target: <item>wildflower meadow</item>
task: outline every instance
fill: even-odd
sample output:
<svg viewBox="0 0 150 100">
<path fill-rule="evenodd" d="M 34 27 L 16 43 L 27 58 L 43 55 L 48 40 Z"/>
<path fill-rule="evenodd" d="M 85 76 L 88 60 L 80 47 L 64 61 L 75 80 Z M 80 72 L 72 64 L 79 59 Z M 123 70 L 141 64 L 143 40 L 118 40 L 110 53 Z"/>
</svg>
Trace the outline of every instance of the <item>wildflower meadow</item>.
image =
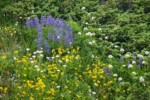
<svg viewBox="0 0 150 100">
<path fill-rule="evenodd" d="M 0 76 L 0 100 L 150 100 L 150 0 L 42 0 L 0 0 Z"/>
</svg>

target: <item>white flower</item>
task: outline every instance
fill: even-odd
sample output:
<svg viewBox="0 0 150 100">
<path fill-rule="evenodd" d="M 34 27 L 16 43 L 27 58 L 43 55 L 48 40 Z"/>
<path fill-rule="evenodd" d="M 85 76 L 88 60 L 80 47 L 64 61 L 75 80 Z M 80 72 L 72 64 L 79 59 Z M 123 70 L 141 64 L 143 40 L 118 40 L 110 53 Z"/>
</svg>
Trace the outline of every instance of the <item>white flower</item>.
<svg viewBox="0 0 150 100">
<path fill-rule="evenodd" d="M 137 57 L 142 59 L 143 57 L 144 59 L 144 56 L 140 54 L 138 54 Z"/>
<path fill-rule="evenodd" d="M 94 55 L 92 54 L 91 58 L 94 58 Z"/>
<path fill-rule="evenodd" d="M 93 20 L 97 17 L 91 17 L 92 21 Z"/>
<path fill-rule="evenodd" d="M 69 42 L 69 44 L 72 44 L 72 42 Z"/>
<path fill-rule="evenodd" d="M 114 78 L 115 77 L 119 76 L 117 74 L 113 74 Z"/>
<path fill-rule="evenodd" d="M 87 32 L 86 35 L 87 36 L 91 36 L 94 35 L 90 32 Z"/>
<path fill-rule="evenodd" d="M 38 50 L 37 49 L 36 53 L 40 54 L 44 52 L 42 50 Z"/>
<path fill-rule="evenodd" d="M 113 56 L 112 55 L 108 55 L 108 58 L 113 58 Z"/>
<path fill-rule="evenodd" d="M 111 69 L 114 67 L 110 64 L 108 67 Z"/>
<path fill-rule="evenodd" d="M 142 64 L 146 64 L 146 61 L 142 61 Z"/>
<path fill-rule="evenodd" d="M 37 52 L 34 52 L 32 53 L 36 55 Z"/>
<path fill-rule="evenodd" d="M 26 47 L 26 51 L 29 51 L 31 49 L 27 48 Z"/>
<path fill-rule="evenodd" d="M 77 33 L 80 35 L 83 33 L 79 32 Z"/>
<path fill-rule="evenodd" d="M 56 86 L 56 88 L 60 88 L 60 86 Z"/>
<path fill-rule="evenodd" d="M 38 67 L 38 65 L 36 65 L 33 67 L 37 69 Z"/>
<path fill-rule="evenodd" d="M 99 31 L 103 30 L 101 29 L 103 28 L 98 28 Z"/>
<path fill-rule="evenodd" d="M 41 54 L 40 53 L 40 57 L 43 57 L 45 55 Z"/>
<path fill-rule="evenodd" d="M 93 45 L 93 43 L 91 42 L 89 42 L 89 45 Z"/>
<path fill-rule="evenodd" d="M 88 16 L 92 15 L 90 14 L 92 13 L 88 13 Z"/>
<path fill-rule="evenodd" d="M 63 65 L 64 69 L 66 66 L 67 65 Z"/>
<path fill-rule="evenodd" d="M 122 53 L 125 51 L 122 47 L 120 50 L 121 54 Z"/>
<path fill-rule="evenodd" d="M 91 89 L 87 90 L 90 92 L 91 92 Z"/>
<path fill-rule="evenodd" d="M 106 35 L 105 37 L 106 41 L 108 38 Z"/>
<path fill-rule="evenodd" d="M 126 65 L 122 65 L 122 67 L 126 67 Z"/>
<path fill-rule="evenodd" d="M 120 77 L 119 76 L 118 81 L 122 81 L 122 78 Z"/>
<path fill-rule="evenodd" d="M 56 58 L 59 58 L 59 55 L 56 55 Z"/>
<path fill-rule="evenodd" d="M 42 73 L 45 71 L 43 70 L 39 71 Z"/>
<path fill-rule="evenodd" d="M 128 68 L 133 68 L 133 66 L 134 65 L 130 64 L 129 63 Z"/>
<path fill-rule="evenodd" d="M 35 54 L 34 56 L 33 54 L 32 58 L 36 58 Z"/>
<path fill-rule="evenodd" d="M 82 7 L 81 10 L 85 10 L 85 7 Z"/>
<path fill-rule="evenodd" d="M 136 75 L 136 72 L 132 72 L 133 75 Z"/>
<path fill-rule="evenodd" d="M 34 13 L 34 10 L 32 10 L 32 13 Z"/>
<path fill-rule="evenodd" d="M 97 94 L 95 93 L 97 92 L 92 92 L 93 95 Z"/>
<path fill-rule="evenodd" d="M 50 60 L 50 57 L 46 57 L 47 60 Z"/>
<path fill-rule="evenodd" d="M 136 64 L 136 60 L 135 62 L 133 59 L 132 64 Z"/>
<path fill-rule="evenodd" d="M 86 28 L 85 26 L 83 30 L 88 30 L 87 26 Z"/>
<path fill-rule="evenodd" d="M 57 71 L 58 72 L 60 72 L 59 68 Z"/>
<path fill-rule="evenodd" d="M 144 82 L 144 78 L 142 76 L 139 78 L 140 82 Z"/>
<path fill-rule="evenodd" d="M 99 38 L 99 40 L 102 40 L 102 38 Z"/>
<path fill-rule="evenodd" d="M 98 86 L 98 84 L 96 83 L 94 83 L 94 86 Z"/>
<path fill-rule="evenodd" d="M 57 60 L 61 63 L 62 63 L 62 60 Z"/>
<path fill-rule="evenodd" d="M 116 48 L 120 47 L 116 45 L 114 47 Z"/>
<path fill-rule="evenodd" d="M 87 25 L 88 25 L 88 22 L 84 23 Z"/>
<path fill-rule="evenodd" d="M 13 57 L 14 60 L 16 60 L 16 57 Z"/>
<path fill-rule="evenodd" d="M 149 55 L 150 52 L 149 51 L 145 51 L 145 54 L 148 55 Z"/>
<path fill-rule="evenodd" d="M 58 39 L 60 39 L 60 36 L 57 36 Z"/>
<path fill-rule="evenodd" d="M 35 61 L 30 61 L 31 64 L 35 63 L 33 62 Z"/>
<path fill-rule="evenodd" d="M 129 58 L 131 56 L 129 54 L 125 54 L 125 58 Z"/>
<path fill-rule="evenodd" d="M 95 44 L 95 40 L 93 40 L 92 43 Z"/>
<path fill-rule="evenodd" d="M 35 70 L 40 71 L 40 69 L 38 68 Z"/>
<path fill-rule="evenodd" d="M 16 22 L 15 25 L 16 27 L 18 24 L 18 22 Z"/>
<path fill-rule="evenodd" d="M 53 56 L 50 58 L 54 59 L 56 57 Z"/>
</svg>

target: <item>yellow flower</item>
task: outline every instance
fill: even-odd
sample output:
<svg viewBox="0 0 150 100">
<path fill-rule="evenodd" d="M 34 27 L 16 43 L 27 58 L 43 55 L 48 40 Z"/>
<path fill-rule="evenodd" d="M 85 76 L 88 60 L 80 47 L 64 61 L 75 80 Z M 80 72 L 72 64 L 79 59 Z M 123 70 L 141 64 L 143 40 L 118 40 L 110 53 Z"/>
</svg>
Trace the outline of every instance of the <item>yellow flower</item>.
<svg viewBox="0 0 150 100">
<path fill-rule="evenodd" d="M 6 94 L 8 89 L 6 86 L 4 89 L 4 93 Z"/>
<path fill-rule="evenodd" d="M 3 90 L 3 87 L 0 87 L 0 91 Z"/>
<path fill-rule="evenodd" d="M 105 96 L 103 96 L 103 98 L 104 100 L 108 97 Z"/>
<path fill-rule="evenodd" d="M 24 74 L 22 75 L 25 77 L 28 75 Z"/>
<path fill-rule="evenodd" d="M 8 57 L 6 56 L 1 56 L 2 59 L 6 59 Z"/>
<path fill-rule="evenodd" d="M 30 97 L 30 100 L 34 100 L 34 98 L 32 97 Z"/>
<path fill-rule="evenodd" d="M 17 54 L 18 54 L 18 50 L 16 50 L 12 53 Z"/>
<path fill-rule="evenodd" d="M 24 95 L 27 93 L 24 91 L 21 93 Z"/>
</svg>

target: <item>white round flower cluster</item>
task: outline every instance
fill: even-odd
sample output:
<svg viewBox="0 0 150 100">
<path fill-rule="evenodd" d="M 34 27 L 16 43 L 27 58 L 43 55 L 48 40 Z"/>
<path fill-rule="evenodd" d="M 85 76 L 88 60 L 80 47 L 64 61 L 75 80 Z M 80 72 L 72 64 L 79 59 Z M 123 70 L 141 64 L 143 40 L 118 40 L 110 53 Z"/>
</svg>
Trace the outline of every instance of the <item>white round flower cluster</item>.
<svg viewBox="0 0 150 100">
<path fill-rule="evenodd" d="M 94 33 L 88 32 L 87 31 L 86 36 L 94 36 L 96 34 Z"/>
</svg>

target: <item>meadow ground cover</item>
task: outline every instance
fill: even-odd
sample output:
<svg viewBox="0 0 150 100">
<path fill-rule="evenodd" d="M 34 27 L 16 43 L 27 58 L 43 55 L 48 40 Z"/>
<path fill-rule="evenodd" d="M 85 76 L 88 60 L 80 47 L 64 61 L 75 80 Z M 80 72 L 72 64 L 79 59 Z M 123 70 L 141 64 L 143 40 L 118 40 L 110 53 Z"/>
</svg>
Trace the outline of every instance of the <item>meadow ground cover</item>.
<svg viewBox="0 0 150 100">
<path fill-rule="evenodd" d="M 2 1 L 0 4 L 1 11 L 0 12 L 0 36 L 0 99 L 5 100 L 150 100 L 150 45 L 149 2 L 149 0 L 144 1 L 140 0 L 130 1 L 132 0 L 94 0 L 96 1 L 88 0 L 67 0 L 61 1 L 51 0 L 47 1 L 9 0 Z"/>
</svg>

